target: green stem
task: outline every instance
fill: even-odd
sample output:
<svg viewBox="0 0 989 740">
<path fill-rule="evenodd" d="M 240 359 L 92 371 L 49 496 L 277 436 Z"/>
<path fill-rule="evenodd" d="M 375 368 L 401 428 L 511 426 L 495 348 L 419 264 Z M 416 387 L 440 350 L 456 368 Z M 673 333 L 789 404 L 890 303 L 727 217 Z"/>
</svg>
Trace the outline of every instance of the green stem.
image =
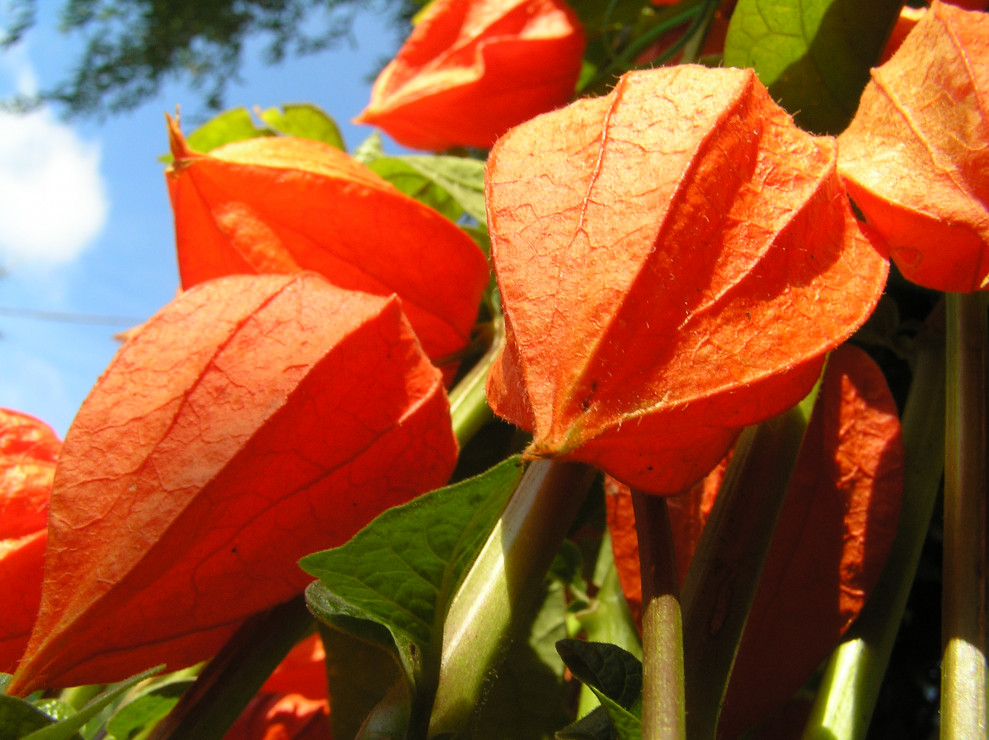
<svg viewBox="0 0 989 740">
<path fill-rule="evenodd" d="M 944 314 L 939 309 L 916 339 L 917 352 L 911 388 L 903 411 L 902 424 L 905 457 L 904 486 L 899 525 L 881 577 L 868 602 L 827 665 L 802 740 L 864 740 L 879 693 L 913 582 L 936 502 L 943 470 L 945 395 L 939 391 L 945 384 Z"/>
<path fill-rule="evenodd" d="M 643 679 L 642 702 L 642 736 L 644 740 L 684 740 L 686 736 L 684 685 L 683 633 L 672 532 L 666 498 L 633 491 L 632 496 L 638 540 L 642 587 Z"/>
<path fill-rule="evenodd" d="M 717 0 L 696 0 L 692 2 L 683 2 L 670 9 L 669 13 L 656 25 L 640 36 L 617 56 L 612 57 L 611 62 L 578 91 L 584 93 L 593 91 L 603 85 L 612 83 L 615 77 L 633 68 L 635 59 L 660 38 L 687 22 L 692 22 L 684 34 L 651 65 L 661 64 L 671 58 L 686 45 L 702 26 L 706 28 L 705 20 L 717 9 Z"/>
<path fill-rule="evenodd" d="M 486 399 L 485 385 L 488 373 L 500 354 L 505 342 L 504 320 L 499 314 L 491 322 L 493 336 L 490 346 L 481 358 L 450 392 L 449 397 L 451 416 L 455 435 L 461 448 L 466 445 L 478 430 L 493 417 Z"/>
<path fill-rule="evenodd" d="M 816 393 L 816 389 L 805 401 L 780 416 L 744 430 L 736 445 L 727 474 L 688 570 L 683 589 L 685 675 L 688 727 L 688 736 L 693 740 L 709 740 L 715 737 L 722 704 L 739 644 L 769 548 Z"/>
<path fill-rule="evenodd" d="M 985 568 L 986 564 L 985 499 L 986 448 L 985 407 L 986 315 L 979 294 L 947 294 L 947 393 L 945 445 L 945 487 L 942 624 L 943 648 L 942 665 L 941 736 L 947 738 L 985 738 L 987 733 L 985 629 Z"/>
<path fill-rule="evenodd" d="M 594 468 L 581 464 L 537 460 L 530 465 L 502 515 L 463 581 L 449 609 L 445 624 L 438 688 L 429 725 L 428 737 L 458 732 L 466 723 L 481 697 L 484 682 L 489 672 L 496 667 L 514 638 L 518 626 L 526 624 L 542 588 L 547 571 L 577 513 L 595 475 Z"/>
<path fill-rule="evenodd" d="M 632 616 L 623 592 L 614 559 L 609 530 L 604 530 L 592 580 L 599 588 L 588 609 L 581 611 L 574 617 L 572 630 L 568 628 L 568 637 L 575 638 L 581 633 L 588 642 L 603 642 L 617 645 L 641 660 L 643 656 L 641 640 L 636 622 Z M 588 685 L 581 682 L 576 717 L 584 717 L 600 705 L 600 701 Z"/>
<path fill-rule="evenodd" d="M 201 740 L 220 740 L 290 649 L 313 627 L 314 621 L 307 609 L 303 597 L 299 596 L 245 622 L 215 658 L 207 664 L 192 687 L 151 735 L 149 740 L 184 740 L 190 738 Z"/>
<path fill-rule="evenodd" d="M 716 12 L 721 4 L 718 0 L 709 0 L 704 6 L 698 19 L 687 34 L 685 34 L 682 45 L 682 53 L 679 63 L 684 64 L 696 63 L 702 55 L 704 44 L 708 36 Z"/>
<path fill-rule="evenodd" d="M 610 532 L 606 529 L 602 535 L 600 551 L 594 571 L 593 582 L 600 586 L 593 600 L 591 608 L 578 614 L 579 625 L 587 640 L 593 642 L 606 642 L 619 646 L 641 660 L 642 648 L 638 628 L 628 606 L 619 578 L 613 555 Z"/>
</svg>

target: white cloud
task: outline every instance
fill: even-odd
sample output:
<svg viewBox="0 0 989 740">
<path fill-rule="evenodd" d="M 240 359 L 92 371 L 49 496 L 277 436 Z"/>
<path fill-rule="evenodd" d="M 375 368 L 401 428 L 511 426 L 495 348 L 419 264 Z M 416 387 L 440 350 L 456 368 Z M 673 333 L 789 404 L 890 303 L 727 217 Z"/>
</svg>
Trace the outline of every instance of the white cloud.
<svg viewBox="0 0 989 740">
<path fill-rule="evenodd" d="M 51 110 L 42 108 L 29 114 L 19 115 L 0 112 L 0 264 L 9 267 L 26 265 L 52 266 L 72 261 L 100 234 L 105 224 L 109 205 L 100 169 L 101 152 L 99 142 L 83 140 L 70 126 L 56 117 Z M 3 69 L 19 92 L 31 94 L 35 85 L 33 70 L 24 52 L 18 52 L 4 60 Z"/>
</svg>

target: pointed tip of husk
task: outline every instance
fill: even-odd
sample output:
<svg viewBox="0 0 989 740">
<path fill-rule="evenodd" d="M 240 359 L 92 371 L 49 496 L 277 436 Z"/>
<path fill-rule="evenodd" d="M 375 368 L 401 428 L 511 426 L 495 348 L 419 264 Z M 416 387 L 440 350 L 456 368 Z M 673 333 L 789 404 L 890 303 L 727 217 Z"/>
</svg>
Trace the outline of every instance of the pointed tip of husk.
<svg viewBox="0 0 989 740">
<path fill-rule="evenodd" d="M 359 125 L 374 125 L 375 116 L 371 106 L 368 106 L 357 115 L 351 119 L 351 123 Z"/>
<path fill-rule="evenodd" d="M 182 161 L 192 157 L 196 154 L 189 147 L 182 133 L 180 125 L 180 116 L 177 110 L 174 118 L 170 113 L 165 113 L 167 124 L 170 150 L 173 158 L 173 166 Z"/>
<path fill-rule="evenodd" d="M 22 664 L 14 674 L 5 691 L 6 695 L 17 697 L 27 697 L 33 692 L 47 688 L 44 684 L 44 680 L 39 680 L 37 676 L 29 674 L 24 676 L 23 666 Z"/>
</svg>

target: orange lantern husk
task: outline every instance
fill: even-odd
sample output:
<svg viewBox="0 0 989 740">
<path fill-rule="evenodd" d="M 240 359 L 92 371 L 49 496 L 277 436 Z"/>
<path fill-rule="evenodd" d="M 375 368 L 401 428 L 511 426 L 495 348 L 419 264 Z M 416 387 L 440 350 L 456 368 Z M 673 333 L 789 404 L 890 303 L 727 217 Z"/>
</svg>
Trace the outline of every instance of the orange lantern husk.
<svg viewBox="0 0 989 740">
<path fill-rule="evenodd" d="M 853 121 L 839 139 L 839 169 L 854 202 L 889 244 L 890 256 L 906 278 L 931 289 L 959 292 L 982 290 L 989 286 L 989 129 L 984 102 L 989 90 L 989 15 L 935 1 L 888 61 L 873 71 Z"/>
<path fill-rule="evenodd" d="M 719 737 L 734 738 L 781 709 L 828 655 L 862 609 L 878 580 L 896 532 L 903 486 L 904 449 L 896 404 L 879 367 L 864 351 L 845 344 L 831 354 L 818 397 L 790 483 L 735 662 L 719 727 Z M 690 492 L 668 500 L 677 567 L 682 582 L 725 474 L 724 461 Z M 617 572 L 634 616 L 642 607 L 636 530 L 629 489 L 610 479 L 606 484 L 608 515 Z"/>
<path fill-rule="evenodd" d="M 464 231 L 432 209 L 407 196 L 342 151 L 316 141 L 286 137 L 266 137 L 228 144 L 203 155 L 188 148 L 176 121 L 169 118 L 169 133 L 174 160 L 166 175 L 174 216 L 179 269 L 183 289 L 230 274 L 289 274 L 306 270 L 316 271 L 336 286 L 386 297 L 396 293 L 402 300 L 404 311 L 429 356 L 435 360 L 464 350 L 490 275 L 486 257 Z"/>
<path fill-rule="evenodd" d="M 26 414 L 8 409 L 0 409 L 0 593 L 4 594 L 4 605 L 0 619 L 0 672 L 13 673 L 28 641 L 41 598 L 42 569 L 47 539 L 47 515 L 53 475 L 61 443 L 54 431 L 45 423 Z"/>
<path fill-rule="evenodd" d="M 311 579 L 296 564 L 307 553 L 342 544 L 380 512 L 444 484 L 456 463 L 457 450 L 441 375 L 426 358 L 397 301 L 334 287 L 314 272 L 289 275 L 233 276 L 204 283 L 183 293 L 150 320 L 123 346 L 84 402 L 67 434 L 53 483 L 41 607 L 27 651 L 7 692 L 22 695 L 38 688 L 114 682 L 161 663 L 175 670 L 211 657 L 247 617 L 299 595 Z"/>
<path fill-rule="evenodd" d="M 505 311 L 507 345 L 488 380 L 488 399 L 497 414 L 533 433 L 529 456 L 587 461 L 646 493 L 671 494 L 686 490 L 723 457 L 741 428 L 779 413 L 804 397 L 818 378 L 826 353 L 850 336 L 871 313 L 884 287 L 888 268 L 882 245 L 857 223 L 835 171 L 835 140 L 803 133 L 773 101 L 751 70 L 713 69 L 688 65 L 626 74 L 607 97 L 584 100 L 516 127 L 493 147 L 487 170 L 487 202 L 494 266 Z"/>
<path fill-rule="evenodd" d="M 437 0 L 431 4 L 394 60 L 386 66 L 374 84 L 369 105 L 354 122 L 379 126 L 401 144 L 417 149 L 442 150 L 460 146 L 489 148 L 504 131 L 534 116 L 567 103 L 574 93 L 585 45 L 583 29 L 573 10 L 563 0 Z"/>
</svg>

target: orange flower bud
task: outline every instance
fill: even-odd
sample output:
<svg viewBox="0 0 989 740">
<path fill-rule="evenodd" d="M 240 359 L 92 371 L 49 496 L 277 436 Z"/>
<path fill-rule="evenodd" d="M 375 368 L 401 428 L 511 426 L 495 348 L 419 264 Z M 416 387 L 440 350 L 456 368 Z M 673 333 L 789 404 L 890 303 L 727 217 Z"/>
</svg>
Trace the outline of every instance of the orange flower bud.
<svg viewBox="0 0 989 740">
<path fill-rule="evenodd" d="M 487 261 L 478 247 L 461 229 L 433 210 L 407 196 L 342 151 L 318 142 L 287 137 L 266 137 L 233 143 L 202 154 L 189 150 L 176 121 L 169 119 L 169 134 L 174 161 L 166 174 L 175 220 L 179 268 L 183 289 L 224 275 L 315 271 L 339 287 L 385 296 L 396 294 L 402 299 L 404 311 L 430 358 L 437 359 L 464 349 L 490 274 Z"/>
<path fill-rule="evenodd" d="M 440 150 L 456 146 L 487 147 L 511 127 L 571 100 L 579 73 L 585 42 L 583 30 L 575 14 L 563 0 L 434 0 L 395 59 L 381 72 L 373 88 L 370 104 L 354 122 L 378 125 L 400 143 L 417 149 Z"/>
<path fill-rule="evenodd" d="M 13 673 L 26 645 L 40 603 L 42 570 L 47 537 L 47 513 L 55 463 L 61 444 L 54 432 L 44 423 L 25 414 L 0 408 L 0 592 L 3 596 L 3 608 L 0 614 L 0 672 Z"/>
</svg>

